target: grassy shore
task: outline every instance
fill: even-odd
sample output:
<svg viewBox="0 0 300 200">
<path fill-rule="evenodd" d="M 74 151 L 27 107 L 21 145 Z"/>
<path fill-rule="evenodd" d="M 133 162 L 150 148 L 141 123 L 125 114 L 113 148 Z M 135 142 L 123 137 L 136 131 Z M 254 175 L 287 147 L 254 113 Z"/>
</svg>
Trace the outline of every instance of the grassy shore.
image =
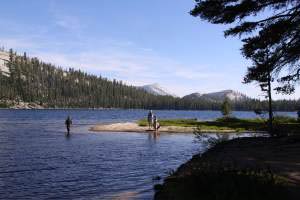
<svg viewBox="0 0 300 200">
<path fill-rule="evenodd" d="M 220 118 L 213 121 L 199 121 L 196 119 L 160 119 L 159 122 L 161 126 L 158 132 L 165 133 L 226 133 L 249 132 L 263 132 L 267 131 L 267 120 L 258 118 L 256 119 L 249 119 L 227 118 Z M 143 133 L 155 130 L 148 128 L 148 124 L 146 119 L 143 119 L 136 122 L 127 122 L 108 124 L 99 124 L 92 126 L 89 130 L 97 132 L 139 132 Z M 300 124 L 295 118 L 283 117 L 276 117 L 274 121 L 274 127 L 279 133 L 283 133 L 287 135 L 299 133 L 300 129 Z"/>
<path fill-rule="evenodd" d="M 213 121 L 199 121 L 196 119 L 160 119 L 159 122 L 162 127 L 165 126 L 191 127 L 196 127 L 200 130 L 212 130 L 216 131 L 231 130 L 235 132 L 252 131 L 267 131 L 267 120 L 262 118 L 248 119 L 243 119 L 235 118 L 229 117 L 231 118 L 219 118 Z M 276 130 L 285 130 L 290 133 L 294 133 L 300 130 L 300 123 L 295 118 L 278 116 L 280 117 L 275 117 L 274 121 L 274 125 L 276 128 Z M 142 119 L 137 122 L 139 126 L 147 126 L 148 124 L 147 119 Z"/>
</svg>

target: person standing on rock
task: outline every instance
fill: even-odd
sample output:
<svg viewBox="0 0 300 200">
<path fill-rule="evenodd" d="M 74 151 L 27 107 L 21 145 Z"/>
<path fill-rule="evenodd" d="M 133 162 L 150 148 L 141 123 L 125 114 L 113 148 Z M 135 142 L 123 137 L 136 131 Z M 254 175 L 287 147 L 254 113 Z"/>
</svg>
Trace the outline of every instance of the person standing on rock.
<svg viewBox="0 0 300 200">
<path fill-rule="evenodd" d="M 153 118 L 154 116 L 152 110 L 150 110 L 148 114 L 148 124 L 150 130 L 153 126 Z"/>
<path fill-rule="evenodd" d="M 65 122 L 65 124 L 67 129 L 67 133 L 69 136 L 70 132 L 70 128 L 72 124 L 72 120 L 71 120 L 70 116 L 68 116 Z"/>
</svg>

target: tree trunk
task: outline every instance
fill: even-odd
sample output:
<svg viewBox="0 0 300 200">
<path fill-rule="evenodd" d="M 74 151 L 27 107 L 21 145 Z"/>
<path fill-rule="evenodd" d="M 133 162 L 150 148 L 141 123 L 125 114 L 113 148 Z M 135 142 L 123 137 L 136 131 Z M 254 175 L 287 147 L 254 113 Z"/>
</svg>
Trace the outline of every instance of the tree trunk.
<svg viewBox="0 0 300 200">
<path fill-rule="evenodd" d="M 272 101 L 272 96 L 271 91 L 272 93 L 271 82 L 271 76 L 269 72 L 268 77 L 268 96 L 269 110 L 269 114 L 268 129 L 270 135 L 273 136 L 274 136 L 273 125 L 273 116 Z"/>
</svg>

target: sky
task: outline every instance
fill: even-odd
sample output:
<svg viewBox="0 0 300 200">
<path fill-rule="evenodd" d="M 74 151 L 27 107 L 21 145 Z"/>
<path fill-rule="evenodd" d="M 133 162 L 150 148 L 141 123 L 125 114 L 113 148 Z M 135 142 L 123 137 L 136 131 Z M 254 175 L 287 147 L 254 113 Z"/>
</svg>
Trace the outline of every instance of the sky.
<svg viewBox="0 0 300 200">
<path fill-rule="evenodd" d="M 224 38 L 223 31 L 227 28 L 222 25 L 213 25 L 198 18 L 192 17 L 189 13 L 196 3 L 192 0 L 128 0 L 124 1 L 100 0 L 49 0 L 45 1 L 35 0 L 11 0 L 1 2 L 0 23 L 0 45 L 7 49 L 12 48 L 19 53 L 26 52 L 28 56 L 37 57 L 46 62 L 50 62 L 60 67 L 67 68 L 71 67 L 85 71 L 91 74 L 100 75 L 107 78 L 121 80 L 127 84 L 139 86 L 147 84 L 157 83 L 172 93 L 182 96 L 195 92 L 206 93 L 229 89 L 235 90 L 255 98 L 264 98 L 260 88 L 255 84 L 242 84 L 243 76 L 251 62 L 243 58 L 240 52 L 242 44 L 238 38 Z M 273 93 L 275 99 L 291 99 L 300 98 L 299 89 L 297 89 L 295 94 L 286 96 Z"/>
</svg>

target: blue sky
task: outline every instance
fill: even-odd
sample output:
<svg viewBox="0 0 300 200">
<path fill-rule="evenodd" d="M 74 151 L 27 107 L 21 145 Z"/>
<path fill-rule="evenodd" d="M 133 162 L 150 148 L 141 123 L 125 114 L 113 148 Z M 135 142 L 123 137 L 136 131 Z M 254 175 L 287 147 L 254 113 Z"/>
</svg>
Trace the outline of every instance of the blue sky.
<svg viewBox="0 0 300 200">
<path fill-rule="evenodd" d="M 66 68 L 70 67 L 79 68 L 90 73 L 120 80 L 133 85 L 140 85 L 158 83 L 173 93 L 181 96 L 194 92 L 207 93 L 227 89 L 237 90 L 253 97 L 262 97 L 259 88 L 255 84 L 249 85 L 241 84 L 246 68 L 250 63 L 242 57 L 239 50 L 242 45 L 238 38 L 223 38 L 223 31 L 226 27 L 219 25 L 213 25 L 190 16 L 188 12 L 194 7 L 194 0 L 180 0 L 176 1 L 168 0 L 128 0 L 124 1 L 100 0 L 50 0 L 46 1 L 34 0 L 10 0 L 1 2 L 0 23 L 1 28 L 0 35 L 0 45 L 6 48 L 13 48 L 21 54 L 24 50 L 31 56 L 37 56 L 43 60 Z M 286 96 L 275 95 L 276 98 L 283 98 L 292 99 L 300 97 L 298 89 L 296 95 Z"/>
</svg>

